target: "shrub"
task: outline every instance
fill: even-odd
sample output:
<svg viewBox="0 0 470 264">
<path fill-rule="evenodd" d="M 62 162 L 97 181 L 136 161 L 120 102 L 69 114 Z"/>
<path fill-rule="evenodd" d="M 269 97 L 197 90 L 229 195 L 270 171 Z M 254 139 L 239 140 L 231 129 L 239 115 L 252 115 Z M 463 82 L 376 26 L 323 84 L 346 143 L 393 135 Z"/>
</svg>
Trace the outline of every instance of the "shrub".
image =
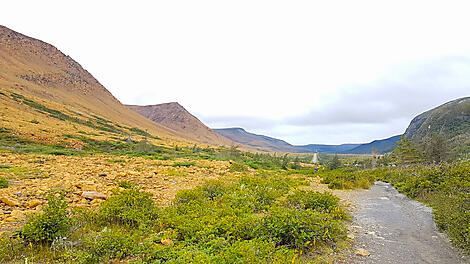
<svg viewBox="0 0 470 264">
<path fill-rule="evenodd" d="M 6 188 L 10 185 L 9 184 L 8 180 L 2 177 L 0 177 L 0 188 Z"/>
<path fill-rule="evenodd" d="M 290 250 L 284 247 L 276 247 L 275 243 L 258 239 L 252 239 L 254 240 L 237 241 L 219 253 L 215 258 L 217 263 L 250 263 L 254 264 L 263 263 L 269 264 L 274 263 L 293 263 L 296 253 L 294 250 Z"/>
<path fill-rule="evenodd" d="M 125 257 L 138 253 L 139 249 L 138 236 L 124 232 L 120 229 L 111 229 L 105 228 L 95 236 L 86 240 L 84 244 L 88 254 L 82 256 L 81 262 L 90 263 L 100 263 L 107 262 L 106 259 L 122 259 Z"/>
<path fill-rule="evenodd" d="M 342 237 L 347 233 L 340 221 L 332 220 L 328 214 L 310 210 L 302 210 L 280 207 L 272 207 L 269 212 L 268 216 L 264 217 L 260 225 L 257 230 L 257 234 L 261 237 L 269 240 L 275 242 L 277 246 L 287 246 L 290 248 L 302 248 L 308 243 L 326 242 L 336 238 Z"/>
<path fill-rule="evenodd" d="M 196 162 L 177 162 L 172 165 L 174 167 L 189 167 L 197 165 L 194 163 Z"/>
<path fill-rule="evenodd" d="M 244 164 L 235 162 L 232 162 L 232 163 L 229 168 L 230 171 L 235 172 L 243 172 L 248 171 L 248 166 Z"/>
<path fill-rule="evenodd" d="M 314 192 L 310 191 L 298 190 L 292 194 L 288 195 L 287 199 L 287 203 L 290 207 L 294 207 L 300 209 L 309 209 L 322 211 L 329 212 L 334 208 L 338 206 L 339 197 L 338 198 L 330 193 L 325 192 L 325 193 Z"/>
<path fill-rule="evenodd" d="M 44 208 L 43 213 L 35 215 L 28 220 L 20 232 L 21 237 L 28 241 L 35 242 L 44 242 L 51 243 L 56 238 L 65 236 L 69 233 L 71 220 L 68 216 L 69 213 L 67 209 L 68 204 L 64 199 L 64 194 L 62 193 L 55 195 L 52 193 L 48 195 L 48 205 Z"/>
<path fill-rule="evenodd" d="M 108 221 L 135 226 L 153 220 L 157 218 L 157 209 L 151 197 L 151 194 L 135 188 L 123 190 L 122 192 L 115 192 L 114 195 L 109 198 L 101 204 L 98 212 L 98 216 L 103 219 Z"/>
<path fill-rule="evenodd" d="M 136 188 L 137 186 L 137 184 L 126 180 L 121 180 L 123 181 L 118 182 L 118 186 L 123 188 L 128 189 Z"/>
</svg>

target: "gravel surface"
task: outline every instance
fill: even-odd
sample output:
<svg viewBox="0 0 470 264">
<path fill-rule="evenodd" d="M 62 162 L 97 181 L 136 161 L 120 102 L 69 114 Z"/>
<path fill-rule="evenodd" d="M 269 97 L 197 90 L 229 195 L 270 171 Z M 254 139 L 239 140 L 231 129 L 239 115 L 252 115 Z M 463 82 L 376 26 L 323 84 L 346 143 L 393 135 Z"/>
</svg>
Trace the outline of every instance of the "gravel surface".
<svg viewBox="0 0 470 264">
<path fill-rule="evenodd" d="M 351 201 L 356 208 L 353 213 L 354 218 L 351 228 L 351 232 L 354 236 L 355 244 L 350 263 L 430 263 L 451 264 L 470 263 L 468 258 L 459 253 L 450 243 L 446 236 L 438 231 L 432 217 L 432 210 L 418 202 L 408 199 L 405 195 L 398 193 L 396 189 L 388 183 L 377 182 L 369 190 L 357 192 Z"/>
</svg>

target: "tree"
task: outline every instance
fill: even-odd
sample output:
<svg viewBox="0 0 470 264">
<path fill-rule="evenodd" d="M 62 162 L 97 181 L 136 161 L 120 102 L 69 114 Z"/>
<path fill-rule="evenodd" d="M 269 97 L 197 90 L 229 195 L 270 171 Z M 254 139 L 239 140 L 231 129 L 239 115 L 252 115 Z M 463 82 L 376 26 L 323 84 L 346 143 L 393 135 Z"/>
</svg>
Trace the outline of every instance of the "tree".
<svg viewBox="0 0 470 264">
<path fill-rule="evenodd" d="M 420 154 L 415 145 L 413 142 L 407 139 L 402 135 L 401 140 L 397 143 L 397 147 L 395 149 L 392 153 L 396 161 L 400 164 L 411 164 L 416 163 L 421 161 Z"/>
<path fill-rule="evenodd" d="M 447 154 L 447 147 L 445 139 L 443 135 L 439 133 L 440 134 L 433 134 L 432 136 L 427 143 L 425 149 L 427 159 L 432 162 L 439 163 L 443 161 L 446 158 Z"/>
<path fill-rule="evenodd" d="M 337 169 L 341 167 L 342 165 L 341 161 L 340 161 L 338 156 L 336 153 L 332 160 L 328 163 L 328 168 L 331 170 Z"/>
</svg>

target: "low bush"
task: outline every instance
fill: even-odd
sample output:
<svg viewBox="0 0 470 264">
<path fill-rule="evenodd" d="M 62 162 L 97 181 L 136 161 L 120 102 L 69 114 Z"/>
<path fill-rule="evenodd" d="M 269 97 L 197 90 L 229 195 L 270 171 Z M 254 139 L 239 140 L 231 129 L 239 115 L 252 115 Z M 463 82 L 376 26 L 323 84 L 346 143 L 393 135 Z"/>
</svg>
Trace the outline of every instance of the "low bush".
<svg viewBox="0 0 470 264">
<path fill-rule="evenodd" d="M 32 216 L 23 227 L 20 232 L 20 236 L 26 240 L 37 243 L 43 242 L 47 243 L 51 243 L 55 238 L 67 236 L 70 230 L 71 220 L 69 217 L 68 207 L 68 203 L 64 199 L 64 193 L 58 193 L 54 194 L 52 193 L 48 195 L 48 205 L 43 209 L 43 213 Z"/>
<path fill-rule="evenodd" d="M 146 222 L 155 220 L 158 215 L 156 207 L 150 193 L 144 192 L 136 188 L 123 190 L 122 192 L 115 192 L 114 194 L 101 204 L 98 213 L 98 217 L 99 217 L 107 222 L 111 222 L 133 226 L 137 226 Z"/>
<path fill-rule="evenodd" d="M 189 167 L 194 166 L 197 164 L 194 162 L 177 162 L 172 165 L 174 167 Z"/>
<path fill-rule="evenodd" d="M 279 246 L 286 246 L 290 248 L 301 248 L 311 243 L 315 244 L 319 242 L 328 242 L 332 240 L 346 235 L 346 230 L 340 221 L 332 219 L 328 214 L 311 210 L 301 210 L 293 208 L 273 207 L 268 211 L 268 216 L 264 217 L 256 232 L 259 236 L 274 242 Z"/>
<path fill-rule="evenodd" d="M 319 175 L 322 179 L 321 183 L 328 184 L 329 189 L 347 189 L 362 188 L 366 189 L 370 187 L 374 183 L 375 179 L 374 170 L 361 170 L 353 168 L 344 168 L 340 169 L 321 171 Z"/>
<path fill-rule="evenodd" d="M 9 185 L 9 181 L 6 179 L 2 177 L 0 177 L 0 188 L 7 188 Z"/>
</svg>

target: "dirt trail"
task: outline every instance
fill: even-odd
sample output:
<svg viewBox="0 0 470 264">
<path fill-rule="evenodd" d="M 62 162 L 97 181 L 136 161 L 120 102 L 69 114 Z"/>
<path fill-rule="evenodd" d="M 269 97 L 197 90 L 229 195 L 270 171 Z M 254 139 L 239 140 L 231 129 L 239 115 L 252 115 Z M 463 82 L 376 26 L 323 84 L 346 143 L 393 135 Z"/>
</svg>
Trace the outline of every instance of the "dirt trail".
<svg viewBox="0 0 470 264">
<path fill-rule="evenodd" d="M 460 254 L 450 243 L 446 236 L 438 231 L 432 217 L 432 210 L 418 202 L 409 199 L 405 196 L 397 192 L 395 188 L 387 183 L 378 182 L 368 190 L 348 192 L 336 192 L 339 196 L 352 202 L 354 219 L 351 226 L 351 231 L 355 237 L 354 249 L 350 259 L 349 263 L 431 263 L 450 264 L 469 263 L 469 259 Z M 371 256 L 358 256 L 354 252 L 361 248 L 369 252 Z"/>
</svg>

